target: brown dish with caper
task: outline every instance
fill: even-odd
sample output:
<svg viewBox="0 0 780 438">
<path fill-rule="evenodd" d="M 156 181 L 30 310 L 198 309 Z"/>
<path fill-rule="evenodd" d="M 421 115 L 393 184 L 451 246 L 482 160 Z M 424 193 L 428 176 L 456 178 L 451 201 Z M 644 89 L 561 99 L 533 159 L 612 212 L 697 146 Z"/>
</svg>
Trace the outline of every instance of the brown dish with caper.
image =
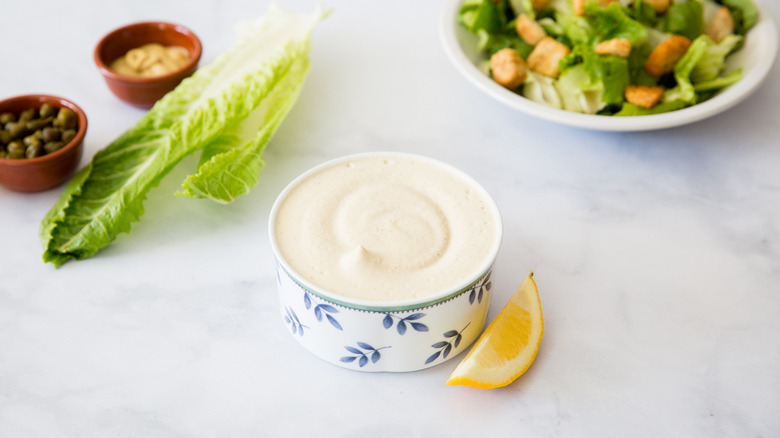
<svg viewBox="0 0 780 438">
<path fill-rule="evenodd" d="M 40 157 L 57 151 L 74 139 L 78 131 L 78 118 L 75 112 L 68 108 L 56 108 L 48 103 L 44 103 L 38 108 L 28 108 L 17 114 L 10 112 L 0 113 L 0 158 L 9 159 L 28 159 Z"/>
</svg>

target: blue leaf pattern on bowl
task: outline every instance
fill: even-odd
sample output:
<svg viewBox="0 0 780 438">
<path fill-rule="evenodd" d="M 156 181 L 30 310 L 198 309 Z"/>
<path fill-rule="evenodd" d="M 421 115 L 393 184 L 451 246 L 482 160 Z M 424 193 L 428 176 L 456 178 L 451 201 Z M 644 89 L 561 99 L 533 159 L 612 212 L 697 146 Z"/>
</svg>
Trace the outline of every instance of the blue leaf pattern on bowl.
<svg viewBox="0 0 780 438">
<path fill-rule="evenodd" d="M 427 325 L 415 321 L 424 317 L 425 313 L 414 313 L 405 317 L 394 315 L 390 313 L 386 313 L 382 321 L 384 328 L 389 329 L 394 325 L 394 318 L 398 318 L 398 323 L 396 324 L 396 328 L 399 335 L 404 335 L 407 330 L 407 322 L 415 331 L 422 332 L 427 332 L 429 329 Z"/>
<path fill-rule="evenodd" d="M 400 363 L 407 363 L 400 366 L 406 370 L 416 367 L 425 368 L 441 363 L 461 352 L 464 344 L 473 340 L 469 333 L 463 334 L 466 329 L 484 318 L 485 307 L 489 299 L 492 285 L 490 271 L 454 296 L 412 309 L 399 308 L 379 309 L 356 309 L 319 295 L 294 279 L 281 265 L 277 263 L 277 280 L 280 284 L 280 289 L 290 291 L 293 295 L 283 296 L 281 312 L 283 319 L 296 339 L 305 346 L 314 343 L 319 343 L 323 336 L 338 336 L 342 338 L 335 343 L 328 343 L 327 347 L 312 352 L 326 360 L 354 370 L 369 371 L 397 371 Z M 442 326 L 440 306 L 451 301 L 460 301 L 460 305 L 447 305 L 464 312 L 471 308 L 473 315 L 456 323 L 462 330 L 446 330 L 451 323 Z M 374 329 L 369 331 L 369 338 L 354 327 L 352 321 L 358 313 L 373 314 Z M 392 354 L 382 350 L 391 348 Z M 429 344 L 435 351 L 427 350 Z M 437 339 L 436 332 L 443 334 Z M 343 354 L 342 348 L 346 349 L 347 354 Z M 355 342 L 356 337 L 363 341 Z"/>
<path fill-rule="evenodd" d="M 308 329 L 309 327 L 301 323 L 298 317 L 294 311 L 288 307 L 285 307 L 286 313 L 284 317 L 285 322 L 291 326 L 291 330 L 293 334 L 297 334 L 300 336 L 304 336 L 304 328 Z"/>
<path fill-rule="evenodd" d="M 314 305 L 313 310 L 315 317 L 318 322 L 321 322 L 324 315 L 329 323 L 335 328 L 343 331 L 341 324 L 330 313 L 339 313 L 339 310 L 330 304 L 321 303 Z M 313 302 L 311 298 L 307 292 L 304 292 L 304 304 L 307 309 L 311 309 Z"/>
<path fill-rule="evenodd" d="M 351 346 L 345 346 L 345 349 L 349 352 L 353 354 L 353 356 L 344 356 L 339 359 L 343 363 L 351 363 L 358 359 L 358 364 L 361 368 L 368 364 L 369 360 L 373 363 L 375 363 L 381 359 L 381 355 L 380 350 L 390 348 L 390 346 L 386 346 L 378 348 L 375 348 L 369 344 L 362 342 L 355 342 L 358 348 Z"/>
<path fill-rule="evenodd" d="M 431 347 L 438 350 L 425 360 L 425 364 L 429 364 L 437 359 L 441 356 L 442 359 L 446 359 L 454 348 L 458 347 L 462 339 L 462 334 L 471 323 L 468 323 L 464 328 L 459 331 L 455 330 L 449 330 L 442 334 L 447 339 L 432 344 Z"/>
<path fill-rule="evenodd" d="M 485 291 L 489 291 L 492 287 L 492 283 L 491 278 L 492 271 L 489 271 L 471 290 L 469 296 L 469 303 L 473 304 L 475 300 L 479 303 L 482 301 Z"/>
</svg>

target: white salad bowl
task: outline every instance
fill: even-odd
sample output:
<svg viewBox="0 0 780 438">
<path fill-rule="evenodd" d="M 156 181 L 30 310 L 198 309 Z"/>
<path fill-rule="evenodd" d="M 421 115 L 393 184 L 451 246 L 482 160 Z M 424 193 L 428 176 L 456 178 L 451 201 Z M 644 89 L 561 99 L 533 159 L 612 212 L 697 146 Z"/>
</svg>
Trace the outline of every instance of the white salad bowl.
<svg viewBox="0 0 780 438">
<path fill-rule="evenodd" d="M 767 77 L 774 63 L 778 48 L 778 33 L 770 12 L 759 0 L 753 0 L 760 12 L 760 20 L 747 34 L 744 47 L 727 58 L 727 70 L 742 68 L 743 76 L 739 82 L 723 90 L 707 101 L 680 110 L 654 115 L 619 117 L 583 114 L 550 107 L 530 100 L 497 84 L 480 70 L 479 65 L 487 58 L 477 50 L 477 36 L 458 23 L 458 14 L 463 0 L 445 0 L 440 26 L 440 36 L 446 53 L 453 64 L 469 81 L 486 94 L 511 108 L 541 119 L 580 128 L 608 131 L 643 131 L 669 128 L 695 122 L 720 113 L 736 105 L 753 93 Z"/>
<path fill-rule="evenodd" d="M 269 237 L 275 258 L 281 317 L 294 339 L 319 358 L 336 365 L 350 369 L 369 372 L 409 372 L 435 366 L 454 357 L 468 347 L 482 333 L 492 294 L 491 273 L 501 242 L 501 223 L 499 211 L 493 200 L 479 184 L 462 172 L 450 166 L 428 158 L 407 154 L 379 152 L 353 155 L 326 162 L 307 171 L 294 180 L 280 193 L 271 210 L 269 221 Z M 281 252 L 276 238 L 275 225 L 281 203 L 298 184 L 309 176 L 335 164 L 366 156 L 405 156 L 442 166 L 471 183 L 473 189 L 482 192 L 489 203 L 487 208 L 492 209 L 498 224 L 497 236 L 490 246 L 490 256 L 479 269 L 479 274 L 449 290 L 435 291 L 423 299 L 402 301 L 385 301 L 381 302 L 348 298 L 310 283 L 292 268 Z"/>
</svg>

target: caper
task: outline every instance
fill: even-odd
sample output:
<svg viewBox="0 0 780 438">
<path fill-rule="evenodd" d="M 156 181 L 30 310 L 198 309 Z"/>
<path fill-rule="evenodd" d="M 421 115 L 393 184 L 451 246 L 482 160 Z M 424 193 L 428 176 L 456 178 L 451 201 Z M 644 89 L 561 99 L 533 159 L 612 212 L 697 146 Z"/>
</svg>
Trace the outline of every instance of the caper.
<svg viewBox="0 0 780 438">
<path fill-rule="evenodd" d="M 77 131 L 74 129 L 69 129 L 62 131 L 62 132 L 60 140 L 65 143 L 67 144 L 68 143 L 75 138 Z"/>
<path fill-rule="evenodd" d="M 36 158 L 44 155 L 45 153 L 42 143 L 40 143 L 30 145 L 26 148 L 25 155 L 28 159 L 32 158 Z"/>
<path fill-rule="evenodd" d="M 18 139 L 24 137 L 27 131 L 25 126 L 25 122 L 16 122 L 10 123 L 6 125 L 6 129 L 10 134 L 12 139 Z"/>
<path fill-rule="evenodd" d="M 68 108 L 57 108 L 49 104 L 44 104 L 39 108 L 29 108 L 21 112 L 18 116 L 10 112 L 0 113 L 0 158 L 13 159 L 33 158 L 57 151 L 73 140 L 77 136 L 78 117 L 75 112 Z"/>
<path fill-rule="evenodd" d="M 42 131 L 42 137 L 43 141 L 48 142 L 59 141 L 61 137 L 61 129 L 54 127 L 45 127 Z"/>
<path fill-rule="evenodd" d="M 57 141 L 55 142 L 49 142 L 44 145 L 44 150 L 48 153 L 52 153 L 60 149 L 65 145 L 62 141 Z"/>
<path fill-rule="evenodd" d="M 0 114 L 0 124 L 5 124 L 11 122 L 16 122 L 16 117 L 13 113 L 7 112 Z"/>
<path fill-rule="evenodd" d="M 35 145 L 42 145 L 43 141 L 39 138 L 37 137 L 33 134 L 34 135 L 29 135 L 25 137 L 24 136 L 23 143 L 24 145 L 30 147 L 28 146 Z"/>
<path fill-rule="evenodd" d="M 39 115 L 41 118 L 52 117 L 56 116 L 56 109 L 51 105 L 47 103 L 44 103 L 41 107 L 39 111 Z"/>
<path fill-rule="evenodd" d="M 26 122 L 26 127 L 29 131 L 33 131 L 41 129 L 50 124 L 53 118 L 51 116 L 46 118 L 38 119 L 34 119 Z"/>
<path fill-rule="evenodd" d="M 17 156 L 20 158 L 24 156 L 25 152 L 25 146 L 20 141 L 16 140 L 8 143 L 7 149 L 8 155 L 13 157 Z"/>
<path fill-rule="evenodd" d="M 64 129 L 71 129 L 76 128 L 77 124 L 77 117 L 75 113 L 71 110 L 67 108 L 61 108 L 58 113 L 56 118 L 54 122 L 54 126 L 58 126 Z"/>
<path fill-rule="evenodd" d="M 19 117 L 19 121 L 21 121 L 25 122 L 31 120 L 35 118 L 37 112 L 35 108 L 28 108 L 21 112 L 21 113 Z"/>
</svg>

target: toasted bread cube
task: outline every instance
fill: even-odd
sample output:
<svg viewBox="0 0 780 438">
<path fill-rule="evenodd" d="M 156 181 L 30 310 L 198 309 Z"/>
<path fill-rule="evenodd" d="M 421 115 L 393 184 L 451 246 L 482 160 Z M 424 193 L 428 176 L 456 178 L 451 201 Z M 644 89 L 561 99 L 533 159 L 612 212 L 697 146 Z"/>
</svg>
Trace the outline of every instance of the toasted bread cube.
<svg viewBox="0 0 780 438">
<path fill-rule="evenodd" d="M 517 19 L 515 23 L 516 30 L 519 36 L 530 45 L 535 45 L 547 35 L 543 27 L 525 14 L 521 14 Z"/>
<path fill-rule="evenodd" d="M 628 57 L 631 51 L 632 47 L 630 40 L 623 38 L 616 38 L 604 41 L 596 45 L 594 49 L 595 52 L 600 55 L 612 55 L 624 58 Z"/>
<path fill-rule="evenodd" d="M 664 93 L 664 87 L 658 86 L 628 85 L 624 91 L 624 95 L 627 101 L 632 104 L 644 108 L 649 109 L 655 106 L 661 99 Z"/>
<path fill-rule="evenodd" d="M 560 73 L 559 61 L 570 53 L 570 49 L 563 44 L 548 36 L 543 38 L 536 46 L 527 59 L 529 68 L 534 71 L 543 75 L 553 78 L 557 78 Z"/>
<path fill-rule="evenodd" d="M 490 65 L 493 77 L 496 82 L 506 88 L 512 90 L 516 89 L 525 81 L 527 74 L 527 68 L 526 64 L 517 52 L 510 48 L 505 48 L 492 55 L 490 59 Z"/>
<path fill-rule="evenodd" d="M 715 42 L 718 43 L 728 36 L 734 33 L 734 29 L 735 25 L 733 17 L 728 8 L 724 6 L 719 9 L 706 29 L 705 33 Z"/>
<path fill-rule="evenodd" d="M 592 0 L 572 0 L 572 4 L 574 13 L 579 16 L 584 16 L 585 12 L 584 7 L 587 2 Z M 615 1 L 620 1 L 618 0 L 595 0 L 603 7 L 607 6 L 611 3 Z"/>
<path fill-rule="evenodd" d="M 650 54 L 644 66 L 646 72 L 654 77 L 659 77 L 664 75 L 673 71 L 676 64 L 685 54 L 690 46 L 691 42 L 688 38 L 678 35 L 674 35 L 659 44 Z"/>
<path fill-rule="evenodd" d="M 648 4 L 654 9 L 657 14 L 662 14 L 666 12 L 671 6 L 673 0 L 642 0 Z"/>
</svg>

